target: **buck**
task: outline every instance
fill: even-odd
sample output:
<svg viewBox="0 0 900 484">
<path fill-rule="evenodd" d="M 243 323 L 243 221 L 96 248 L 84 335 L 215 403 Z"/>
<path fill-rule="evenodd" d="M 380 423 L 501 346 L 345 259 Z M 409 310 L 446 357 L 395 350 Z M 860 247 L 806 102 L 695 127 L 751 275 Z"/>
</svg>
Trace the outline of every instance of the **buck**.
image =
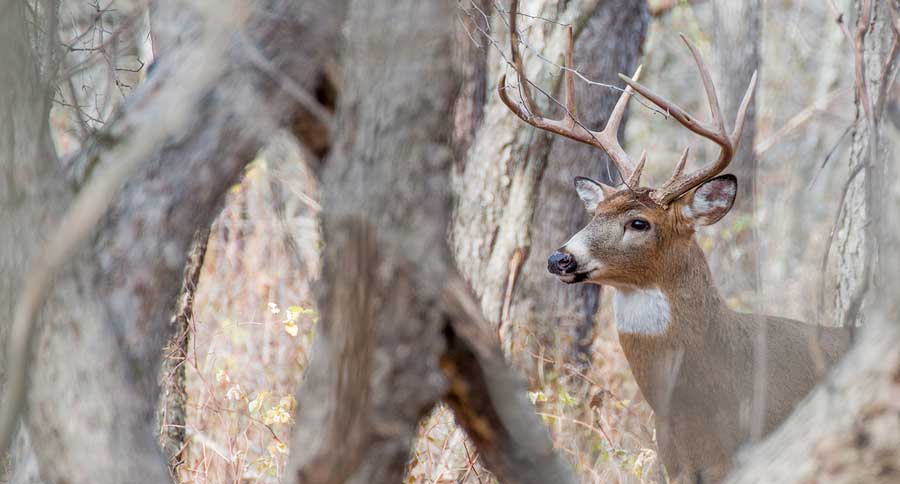
<svg viewBox="0 0 900 484">
<path fill-rule="evenodd" d="M 574 76 L 571 68 L 564 71 L 565 114 L 562 120 L 547 119 L 537 111 L 517 46 L 514 8 L 510 16 L 512 53 L 522 103 L 510 99 L 504 76 L 498 92 L 503 102 L 527 124 L 603 149 L 620 173 L 625 185 L 618 189 L 578 176 L 574 186 L 592 217 L 588 224 L 548 258 L 548 269 L 564 283 L 597 283 L 613 288 L 614 317 L 620 344 L 643 396 L 654 411 L 658 452 L 670 478 L 678 481 L 717 482 L 727 474 L 734 454 L 753 434 L 755 416 L 757 437 L 773 430 L 814 386 L 825 368 L 835 362 L 850 344 L 845 330 L 819 327 L 783 318 L 735 312 L 727 306 L 718 292 L 704 254 L 692 236 L 697 227 L 713 224 L 727 215 L 737 195 L 737 179 L 731 175 L 719 175 L 729 164 L 739 144 L 747 107 L 755 89 L 756 75 L 751 78 L 731 133 L 727 133 L 711 77 L 697 49 L 682 35 L 698 67 L 712 117 L 711 123 L 704 123 L 637 82 L 640 67 L 632 79 L 619 74 L 627 85 L 602 131 L 591 131 L 577 120 Z M 685 149 L 670 179 L 656 189 L 639 185 L 647 151 L 634 164 L 616 139 L 627 103 L 635 90 L 691 131 L 719 145 L 718 159 L 693 172 L 685 173 L 689 150 Z M 572 66 L 573 37 L 570 29 L 565 66 Z"/>
</svg>

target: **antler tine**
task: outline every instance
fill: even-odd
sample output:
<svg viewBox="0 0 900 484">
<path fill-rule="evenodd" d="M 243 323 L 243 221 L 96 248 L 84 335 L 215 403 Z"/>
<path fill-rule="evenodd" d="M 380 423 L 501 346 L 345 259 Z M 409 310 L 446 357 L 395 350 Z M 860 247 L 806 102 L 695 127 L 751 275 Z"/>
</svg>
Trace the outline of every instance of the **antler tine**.
<svg viewBox="0 0 900 484">
<path fill-rule="evenodd" d="M 534 127 L 555 133 L 600 149 L 607 153 L 619 172 L 623 180 L 630 179 L 635 167 L 617 140 L 618 128 L 628 101 L 634 92 L 633 88 L 627 86 L 612 112 L 605 128 L 601 131 L 591 131 L 578 121 L 575 85 L 575 75 L 573 69 L 574 34 L 570 26 L 567 30 L 568 42 L 565 58 L 563 90 L 564 89 L 566 113 L 561 120 L 547 119 L 539 112 L 531 95 L 530 84 L 526 77 L 522 58 L 518 48 L 519 36 L 516 25 L 518 1 L 512 0 L 510 8 L 511 48 L 514 67 L 517 73 L 523 103 L 513 101 L 507 92 L 506 77 L 502 76 L 498 89 L 498 93 L 503 103 L 522 120 Z M 641 69 L 637 69 L 633 79 L 637 79 Z"/>
<path fill-rule="evenodd" d="M 715 87 L 708 69 L 699 52 L 684 34 L 678 34 L 686 45 L 695 61 L 707 98 L 712 118 L 712 123 L 717 130 L 720 136 L 727 138 L 727 134 Z"/>
<path fill-rule="evenodd" d="M 647 157 L 647 152 L 645 148 L 642 152 L 638 163 L 635 167 L 628 179 L 625 183 L 629 188 L 634 189 L 640 187 L 640 180 L 642 173 Z"/>
<path fill-rule="evenodd" d="M 663 186 L 666 186 L 675 181 L 682 175 L 688 158 L 690 148 L 686 147 L 684 150 L 674 171 L 670 178 Z"/>
<path fill-rule="evenodd" d="M 603 131 L 605 133 L 611 133 L 612 136 L 616 136 L 627 106 L 635 90 L 630 84 L 626 84 L 626 87 L 611 112 L 606 126 Z M 628 78 L 622 74 L 619 74 L 619 77 L 626 80 L 626 83 L 630 82 L 635 82 L 639 79 L 643 66 L 639 65 L 632 77 Z"/>
<path fill-rule="evenodd" d="M 751 78 L 750 82 L 740 105 L 737 113 L 734 127 L 731 135 L 731 139 L 736 151 L 740 143 L 746 115 L 749 104 L 756 87 L 757 79 L 757 71 L 755 70 Z"/>
</svg>

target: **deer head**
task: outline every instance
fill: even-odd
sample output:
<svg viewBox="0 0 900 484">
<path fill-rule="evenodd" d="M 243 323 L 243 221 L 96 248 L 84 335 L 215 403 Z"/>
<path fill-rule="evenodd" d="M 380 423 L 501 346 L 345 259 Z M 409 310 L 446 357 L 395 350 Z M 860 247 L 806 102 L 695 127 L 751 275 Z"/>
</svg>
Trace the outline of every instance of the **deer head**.
<svg viewBox="0 0 900 484">
<path fill-rule="evenodd" d="M 710 74 L 697 49 L 685 36 L 681 36 L 696 62 L 711 112 L 712 122 L 703 123 L 676 105 L 637 82 L 641 68 L 631 78 L 618 74 L 628 84 L 612 111 L 605 127 L 600 131 L 591 131 L 577 119 L 574 73 L 572 69 L 573 35 L 571 26 L 568 31 L 568 44 L 565 57 L 564 91 L 566 112 L 561 120 L 547 119 L 537 110 L 518 49 L 519 40 L 514 11 L 510 16 L 512 58 L 518 78 L 521 103 L 513 101 L 509 96 L 505 77 L 500 80 L 499 93 L 502 100 L 519 118 L 531 125 L 601 149 L 607 154 L 623 179 L 623 187 L 617 189 L 584 177 L 575 178 L 575 188 L 592 216 L 591 222 L 549 257 L 548 270 L 566 283 L 591 282 L 623 287 L 638 288 L 658 285 L 674 271 L 680 270 L 691 253 L 695 227 L 716 223 L 732 208 L 737 191 L 737 181 L 733 175 L 717 176 L 728 166 L 739 144 L 747 108 L 756 84 L 756 73 L 752 77 L 738 112 L 732 133 L 727 132 Z M 635 90 L 688 129 L 718 145 L 720 154 L 716 160 L 692 172 L 684 172 L 690 150 L 685 149 L 671 177 L 661 186 L 653 188 L 640 186 L 641 174 L 647 158 L 645 150 L 637 163 L 633 162 L 617 140 L 618 129 L 628 103 Z"/>
</svg>

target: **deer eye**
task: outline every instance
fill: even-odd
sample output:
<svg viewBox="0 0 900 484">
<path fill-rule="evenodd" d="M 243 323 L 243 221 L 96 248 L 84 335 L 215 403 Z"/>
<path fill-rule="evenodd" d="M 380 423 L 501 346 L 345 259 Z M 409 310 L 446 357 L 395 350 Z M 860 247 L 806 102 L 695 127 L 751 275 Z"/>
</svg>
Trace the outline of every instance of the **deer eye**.
<svg viewBox="0 0 900 484">
<path fill-rule="evenodd" d="M 650 223 L 642 219 L 634 219 L 629 221 L 626 226 L 631 229 L 638 231 L 647 231 L 650 227 Z"/>
</svg>

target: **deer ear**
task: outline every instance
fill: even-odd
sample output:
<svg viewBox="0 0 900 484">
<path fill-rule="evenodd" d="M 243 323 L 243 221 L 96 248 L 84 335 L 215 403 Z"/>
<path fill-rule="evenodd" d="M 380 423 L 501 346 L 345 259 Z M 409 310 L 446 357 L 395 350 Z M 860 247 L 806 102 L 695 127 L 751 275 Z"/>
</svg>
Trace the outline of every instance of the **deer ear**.
<svg viewBox="0 0 900 484">
<path fill-rule="evenodd" d="M 590 212 L 595 211 L 598 205 L 610 194 L 615 190 L 589 178 L 580 176 L 574 178 L 574 185 L 579 196 L 584 203 L 586 208 Z"/>
<path fill-rule="evenodd" d="M 730 174 L 716 177 L 707 181 L 696 188 L 691 197 L 691 201 L 683 207 L 682 211 L 685 217 L 695 226 L 702 226 L 714 224 L 726 215 L 732 207 L 736 197 L 737 189 L 737 180 L 735 176 Z"/>
</svg>

